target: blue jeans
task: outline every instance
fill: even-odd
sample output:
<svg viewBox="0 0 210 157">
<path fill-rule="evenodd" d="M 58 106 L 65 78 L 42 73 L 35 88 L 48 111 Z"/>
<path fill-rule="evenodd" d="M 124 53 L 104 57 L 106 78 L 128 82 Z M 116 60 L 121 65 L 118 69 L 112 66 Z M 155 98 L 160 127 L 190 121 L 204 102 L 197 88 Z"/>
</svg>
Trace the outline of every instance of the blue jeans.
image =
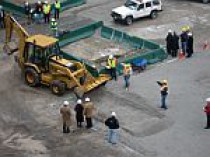
<svg viewBox="0 0 210 157">
<path fill-rule="evenodd" d="M 185 56 L 187 49 L 187 42 L 183 42 L 181 43 L 182 49 L 182 50 Z"/>
<path fill-rule="evenodd" d="M 167 109 L 166 103 L 166 99 L 167 95 L 161 95 L 161 108 Z"/>
<path fill-rule="evenodd" d="M 108 129 L 108 142 L 114 144 L 116 144 L 119 138 L 119 129 Z"/>
<path fill-rule="evenodd" d="M 130 76 L 131 75 L 125 75 L 124 77 L 125 83 L 125 87 L 128 88 L 130 84 L 129 82 Z"/>
</svg>

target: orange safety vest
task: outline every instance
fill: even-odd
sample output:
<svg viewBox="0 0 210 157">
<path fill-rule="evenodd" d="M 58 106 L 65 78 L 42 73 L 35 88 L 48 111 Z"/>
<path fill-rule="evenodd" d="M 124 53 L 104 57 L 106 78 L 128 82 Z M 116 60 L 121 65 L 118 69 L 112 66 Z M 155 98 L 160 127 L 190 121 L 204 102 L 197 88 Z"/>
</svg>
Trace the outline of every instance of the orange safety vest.
<svg viewBox="0 0 210 157">
<path fill-rule="evenodd" d="M 126 75 L 130 75 L 131 73 L 131 65 L 130 64 L 126 64 L 125 66 L 124 64 L 123 74 Z"/>
</svg>

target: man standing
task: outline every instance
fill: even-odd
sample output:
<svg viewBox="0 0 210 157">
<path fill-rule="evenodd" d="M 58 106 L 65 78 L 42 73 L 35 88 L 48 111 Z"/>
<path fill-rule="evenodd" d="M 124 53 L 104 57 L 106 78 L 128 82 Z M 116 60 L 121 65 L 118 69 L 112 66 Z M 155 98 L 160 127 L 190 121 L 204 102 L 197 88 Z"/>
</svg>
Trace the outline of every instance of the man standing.
<svg viewBox="0 0 210 157">
<path fill-rule="evenodd" d="M 2 6 L 0 4 L 0 28 L 4 28 L 4 11 Z"/>
<path fill-rule="evenodd" d="M 166 109 L 164 110 L 168 109 L 166 105 L 166 100 L 168 93 L 168 84 L 167 80 L 163 80 L 161 81 L 157 81 L 157 82 L 160 86 L 161 100 L 161 108 Z"/>
<path fill-rule="evenodd" d="M 172 52 L 172 57 L 177 57 L 178 52 L 179 48 L 179 37 L 176 33 L 175 31 L 173 35 L 173 39 Z"/>
<path fill-rule="evenodd" d="M 187 57 L 186 55 L 187 58 L 191 57 L 194 51 L 193 48 L 193 37 L 192 32 L 189 32 L 188 35 L 187 50 Z"/>
<path fill-rule="evenodd" d="M 61 8 L 61 4 L 59 0 L 56 0 L 54 4 L 55 12 L 54 13 L 54 17 L 55 19 L 59 19 L 60 10 Z"/>
<path fill-rule="evenodd" d="M 182 52 L 183 50 L 184 55 L 186 55 L 187 47 L 188 37 L 187 33 L 186 28 L 182 28 L 182 32 L 180 36 L 181 42 Z"/>
<path fill-rule="evenodd" d="M 32 19 L 31 18 L 31 8 L 32 10 L 31 6 L 27 0 L 24 5 L 24 10 L 27 17 L 27 24 L 30 24 Z"/>
<path fill-rule="evenodd" d="M 125 88 L 127 92 L 129 90 L 130 82 L 129 83 L 130 76 L 132 72 L 132 69 L 131 64 L 127 63 L 123 64 L 123 73 L 125 84 Z"/>
<path fill-rule="evenodd" d="M 56 18 L 52 18 L 51 21 L 50 25 L 52 32 L 52 33 L 54 37 L 58 37 L 58 29 L 57 25 L 58 25 L 56 20 L 54 19 Z"/>
<path fill-rule="evenodd" d="M 92 127 L 93 125 L 92 124 L 92 120 L 94 107 L 93 103 L 89 100 L 91 99 L 87 97 L 88 98 L 85 98 L 84 110 L 84 114 L 86 121 L 86 125 L 87 123 L 86 128 L 88 129 Z"/>
<path fill-rule="evenodd" d="M 203 129 L 210 129 L 210 98 L 207 98 L 206 100 L 207 104 L 204 108 L 204 112 L 206 113 L 207 119 L 207 124 L 205 128 Z"/>
<path fill-rule="evenodd" d="M 166 40 L 166 44 L 167 50 L 168 55 L 172 55 L 172 52 L 173 40 L 172 30 L 169 30 L 165 40 Z"/>
<path fill-rule="evenodd" d="M 117 80 L 116 65 L 117 67 L 117 60 L 113 55 L 109 55 L 109 57 L 107 61 L 107 65 L 110 73 L 111 78 L 116 80 L 115 81 Z"/>
<path fill-rule="evenodd" d="M 64 101 L 63 105 L 64 106 L 60 108 L 60 114 L 62 115 L 63 125 L 63 133 L 70 133 L 70 128 L 69 128 L 71 124 L 71 115 L 72 117 L 71 111 L 69 107 L 69 103 L 68 101 Z"/>
<path fill-rule="evenodd" d="M 116 114 L 117 113 L 113 112 L 111 113 L 111 117 L 109 117 L 109 118 L 105 120 L 105 125 L 108 126 L 108 142 L 114 144 L 116 144 L 117 143 L 119 131 L 118 132 L 119 128 L 119 122 L 117 118 L 116 119 Z"/>
<path fill-rule="evenodd" d="M 82 100 L 80 98 L 79 100 L 78 98 L 77 103 L 74 109 L 76 113 L 77 127 L 82 127 L 82 123 L 84 122 L 84 117 L 83 112 L 84 108 L 82 104 Z"/>
<path fill-rule="evenodd" d="M 39 0 L 36 4 L 35 9 L 35 13 L 37 17 L 37 19 L 36 19 L 38 23 L 41 23 L 42 16 L 43 10 L 43 6 L 41 1 Z"/>
<path fill-rule="evenodd" d="M 50 22 L 50 18 L 51 6 L 48 2 L 49 1 L 45 1 L 45 5 L 44 3 L 43 7 L 44 19 L 45 23 L 49 23 Z"/>
</svg>

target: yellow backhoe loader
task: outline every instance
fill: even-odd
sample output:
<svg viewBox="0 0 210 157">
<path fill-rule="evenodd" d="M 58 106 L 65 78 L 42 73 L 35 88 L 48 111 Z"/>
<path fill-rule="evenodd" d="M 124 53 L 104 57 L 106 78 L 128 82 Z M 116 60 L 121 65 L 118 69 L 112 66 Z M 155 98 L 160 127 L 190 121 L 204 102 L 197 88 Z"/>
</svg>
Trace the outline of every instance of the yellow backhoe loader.
<svg viewBox="0 0 210 157">
<path fill-rule="evenodd" d="M 6 33 L 6 37 L 5 48 L 9 48 L 9 43 L 11 39 L 14 30 L 19 39 L 18 51 L 18 55 L 16 59 L 25 77 L 25 82 L 30 86 L 34 87 L 40 84 L 43 84 L 49 86 L 54 94 L 59 95 L 63 95 L 66 89 L 70 89 L 76 87 L 83 87 L 85 93 L 101 85 L 106 83 L 110 78 L 108 75 L 104 74 L 99 75 L 99 77 L 94 77 L 88 72 L 83 64 L 79 62 L 63 58 L 60 52 L 59 44 L 58 43 L 58 39 L 48 36 L 39 34 L 30 36 L 24 28 L 10 15 L 6 15 L 5 17 Z"/>
</svg>

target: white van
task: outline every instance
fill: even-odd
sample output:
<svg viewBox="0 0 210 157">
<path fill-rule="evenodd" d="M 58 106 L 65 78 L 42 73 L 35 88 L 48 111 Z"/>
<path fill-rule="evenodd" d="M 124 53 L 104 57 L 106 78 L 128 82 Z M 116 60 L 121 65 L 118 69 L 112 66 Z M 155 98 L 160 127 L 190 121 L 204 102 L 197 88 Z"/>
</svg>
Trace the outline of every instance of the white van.
<svg viewBox="0 0 210 157">
<path fill-rule="evenodd" d="M 149 16 L 153 19 L 157 17 L 157 13 L 162 10 L 162 5 L 161 0 L 127 0 L 125 4 L 123 6 L 119 7 L 116 8 L 112 10 L 111 16 L 112 16 L 114 21 L 124 21 L 127 25 L 131 25 L 133 22 L 133 20 L 139 18 Z"/>
</svg>

